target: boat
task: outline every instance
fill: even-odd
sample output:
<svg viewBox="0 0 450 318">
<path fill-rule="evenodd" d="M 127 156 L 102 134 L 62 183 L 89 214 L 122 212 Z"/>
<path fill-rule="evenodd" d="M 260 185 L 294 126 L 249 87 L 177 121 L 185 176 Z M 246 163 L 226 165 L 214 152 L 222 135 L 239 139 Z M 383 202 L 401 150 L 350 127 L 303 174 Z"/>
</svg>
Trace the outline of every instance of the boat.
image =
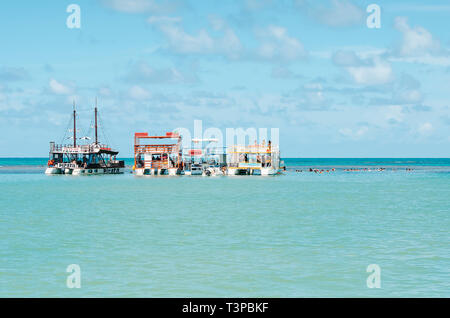
<svg viewBox="0 0 450 318">
<path fill-rule="evenodd" d="M 226 167 L 226 153 L 223 148 L 212 146 L 219 141 L 215 138 L 203 138 L 205 139 L 196 138 L 192 139 L 193 147 L 192 149 L 185 149 L 183 159 L 185 169 L 184 174 L 189 175 L 216 176 L 225 175 Z M 204 147 L 204 143 L 208 143 L 206 147 Z"/>
<path fill-rule="evenodd" d="M 164 135 L 157 135 L 151 136 L 147 133 L 135 133 L 134 140 L 134 163 L 133 170 L 136 176 L 153 175 L 172 175 L 170 176 L 181 174 L 182 169 L 181 164 L 181 137 L 179 134 L 172 132 L 168 132 Z"/>
<path fill-rule="evenodd" d="M 183 174 L 189 176 L 201 175 L 204 173 L 203 172 L 202 149 L 184 149 L 183 152 L 182 163 L 183 161 Z"/>
<path fill-rule="evenodd" d="M 203 176 L 221 176 L 226 175 L 227 158 L 226 151 L 226 147 L 222 147 L 212 146 L 219 141 L 216 139 L 203 139 L 202 141 L 209 142 L 208 147 L 204 148 L 204 157 Z"/>
<path fill-rule="evenodd" d="M 281 165 L 279 149 L 277 145 L 272 145 L 270 141 L 266 146 L 264 140 L 261 144 L 247 145 L 244 146 L 238 145 L 231 146 L 228 150 L 228 158 L 227 175 L 258 175 L 265 176 L 276 175 L 280 173 L 282 169 Z"/>
<path fill-rule="evenodd" d="M 98 139 L 98 110 L 96 105 L 94 110 L 95 134 L 94 142 L 85 144 L 77 144 L 77 114 L 74 103 L 73 116 L 73 136 L 68 138 L 73 139 L 73 144 L 56 144 L 54 141 L 50 142 L 50 147 L 49 158 L 45 174 L 50 175 L 64 174 L 67 175 L 87 175 L 110 174 L 120 174 L 124 173 L 125 166 L 123 160 L 117 160 L 118 151 L 114 150 L 108 145 L 100 143 Z M 89 141 L 90 137 L 83 137 L 79 140 Z"/>
<path fill-rule="evenodd" d="M 189 165 L 188 165 L 185 171 L 185 174 L 188 175 L 203 175 L 203 165 L 200 163 L 193 163 Z"/>
</svg>

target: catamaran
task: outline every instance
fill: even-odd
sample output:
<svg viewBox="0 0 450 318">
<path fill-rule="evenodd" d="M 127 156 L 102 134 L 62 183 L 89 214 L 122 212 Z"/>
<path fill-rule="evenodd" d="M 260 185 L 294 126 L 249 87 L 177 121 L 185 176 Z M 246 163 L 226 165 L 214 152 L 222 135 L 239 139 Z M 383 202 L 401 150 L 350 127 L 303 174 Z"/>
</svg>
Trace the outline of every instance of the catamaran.
<svg viewBox="0 0 450 318">
<path fill-rule="evenodd" d="M 100 143 L 98 139 L 98 113 L 97 104 L 94 110 L 94 120 L 95 138 L 94 142 L 85 144 L 77 144 L 77 114 L 74 103 L 73 116 L 73 136 L 68 138 L 73 139 L 73 144 L 55 144 L 55 142 L 50 142 L 50 148 L 48 166 L 45 173 L 49 175 L 58 174 L 86 175 L 105 174 L 119 174 L 124 173 L 125 166 L 123 161 L 116 158 L 119 152 L 113 149 L 108 145 Z M 79 139 L 87 141 L 92 138 L 86 136 Z"/>
<path fill-rule="evenodd" d="M 197 146 L 189 151 L 196 153 L 199 158 L 196 159 L 201 162 L 196 168 L 195 163 L 191 169 L 191 174 L 196 170 L 194 169 L 200 170 L 200 174 L 203 176 L 217 176 L 226 175 L 226 147 L 218 147 L 214 145 L 218 143 L 218 138 L 205 138 L 203 139 L 197 138 L 192 139 L 192 143 Z"/>
<path fill-rule="evenodd" d="M 280 153 L 277 145 L 272 145 L 270 141 L 266 146 L 264 140 L 261 144 L 247 145 L 245 146 L 235 145 L 228 148 L 228 175 L 275 175 L 280 173 L 284 165 L 284 164 L 280 159 Z"/>
<path fill-rule="evenodd" d="M 176 175 L 181 173 L 181 137 L 179 134 L 172 132 L 168 132 L 164 135 L 160 136 L 151 136 L 147 133 L 135 133 L 134 142 L 134 164 L 133 169 L 138 176 L 149 175 Z"/>
</svg>

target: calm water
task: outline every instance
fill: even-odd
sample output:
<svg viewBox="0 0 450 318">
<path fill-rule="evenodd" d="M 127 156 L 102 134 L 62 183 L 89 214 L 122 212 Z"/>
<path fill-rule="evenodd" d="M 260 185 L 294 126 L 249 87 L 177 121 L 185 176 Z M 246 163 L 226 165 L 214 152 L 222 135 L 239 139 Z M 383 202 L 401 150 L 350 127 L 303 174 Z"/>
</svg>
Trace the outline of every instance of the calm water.
<svg viewBox="0 0 450 318">
<path fill-rule="evenodd" d="M 0 159 L 0 296 L 77 297 L 103 296 L 172 297 L 181 296 L 216 297 L 302 297 L 306 296 L 417 297 L 427 296 L 450 297 L 450 159 L 287 159 L 288 170 L 284 175 L 273 177 L 158 177 L 138 178 L 131 175 L 77 177 L 44 175 L 42 167 L 46 159 Z M 66 288 L 66 266 L 77 263 L 81 268 L 81 289 Z M 381 269 L 381 289 L 368 289 L 366 267 L 370 264 L 378 264 Z M 344 172 L 344 167 L 387 167 L 386 171 Z M 337 167 L 337 172 L 318 174 L 306 172 L 308 167 L 317 168 Z M 405 167 L 413 167 L 414 171 L 406 171 Z"/>
</svg>

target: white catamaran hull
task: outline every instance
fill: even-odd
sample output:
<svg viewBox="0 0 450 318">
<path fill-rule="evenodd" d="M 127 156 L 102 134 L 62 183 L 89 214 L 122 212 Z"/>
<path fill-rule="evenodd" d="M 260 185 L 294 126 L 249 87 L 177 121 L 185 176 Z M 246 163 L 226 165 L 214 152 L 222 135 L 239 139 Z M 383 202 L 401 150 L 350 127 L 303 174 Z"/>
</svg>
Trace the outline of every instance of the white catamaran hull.
<svg viewBox="0 0 450 318">
<path fill-rule="evenodd" d="M 135 175 L 139 176 L 143 176 L 144 174 L 144 170 L 146 169 L 141 168 L 137 168 L 137 170 L 136 168 L 134 172 L 135 174 Z"/>
<path fill-rule="evenodd" d="M 173 173 L 177 174 L 177 170 L 176 168 L 174 172 L 170 170 L 172 169 L 157 169 L 151 168 L 153 169 L 145 168 L 136 168 L 134 172 L 136 176 L 158 175 L 165 175 Z"/>
<path fill-rule="evenodd" d="M 224 175 L 223 171 L 218 167 L 210 167 L 204 170 L 202 175 L 205 176 L 220 176 Z"/>
<path fill-rule="evenodd" d="M 180 172 L 178 168 L 170 168 L 168 169 L 168 173 L 170 176 L 174 176 L 179 174 Z"/>
<path fill-rule="evenodd" d="M 54 174 L 61 174 L 61 170 L 62 169 L 53 167 L 49 167 L 45 170 L 45 174 L 49 175 Z"/>
<path fill-rule="evenodd" d="M 88 169 L 78 168 L 73 170 L 72 175 L 92 175 L 111 174 L 123 174 L 124 172 L 124 168 L 106 168 Z"/>
<path fill-rule="evenodd" d="M 271 175 L 276 175 L 278 173 L 278 169 L 276 169 L 272 167 L 267 167 L 265 168 L 261 168 L 260 173 L 260 174 L 264 176 Z"/>
</svg>

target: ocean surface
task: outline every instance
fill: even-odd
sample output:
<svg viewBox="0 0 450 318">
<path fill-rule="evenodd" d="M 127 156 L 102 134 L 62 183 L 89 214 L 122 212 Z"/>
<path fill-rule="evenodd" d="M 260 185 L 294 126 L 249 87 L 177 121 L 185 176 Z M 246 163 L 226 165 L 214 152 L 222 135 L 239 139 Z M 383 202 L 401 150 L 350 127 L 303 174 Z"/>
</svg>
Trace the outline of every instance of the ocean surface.
<svg viewBox="0 0 450 318">
<path fill-rule="evenodd" d="M 0 297 L 299 297 L 450 297 L 450 159 L 284 159 L 288 169 L 283 175 L 270 177 L 252 176 L 212 177 L 134 177 L 129 170 L 123 175 L 99 176 L 44 176 L 46 158 L 0 158 Z M 81 270 L 81 288 L 68 288 L 66 282 L 69 275 L 66 271 L 69 264 L 78 264 Z M 366 280 L 370 274 L 366 270 L 369 264 L 377 264 L 381 270 L 381 288 L 368 288 Z"/>
</svg>

